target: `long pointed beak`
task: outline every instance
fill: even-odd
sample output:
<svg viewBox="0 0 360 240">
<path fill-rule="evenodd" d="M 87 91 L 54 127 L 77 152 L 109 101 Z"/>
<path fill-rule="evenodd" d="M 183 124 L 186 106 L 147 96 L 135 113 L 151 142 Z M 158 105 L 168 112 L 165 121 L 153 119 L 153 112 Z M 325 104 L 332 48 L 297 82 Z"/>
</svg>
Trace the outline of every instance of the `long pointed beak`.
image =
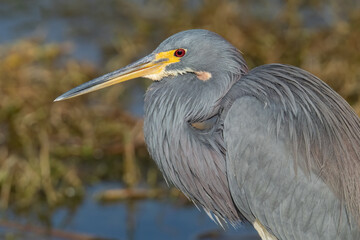
<svg viewBox="0 0 360 240">
<path fill-rule="evenodd" d="M 167 58 L 159 57 L 159 54 L 151 54 L 125 67 L 92 80 L 72 89 L 69 91 L 56 98 L 54 101 L 59 101 L 75 97 L 84 94 L 98 90 L 109 86 L 129 80 L 136 78 L 159 73 L 164 70 L 165 66 L 169 59 Z"/>
</svg>

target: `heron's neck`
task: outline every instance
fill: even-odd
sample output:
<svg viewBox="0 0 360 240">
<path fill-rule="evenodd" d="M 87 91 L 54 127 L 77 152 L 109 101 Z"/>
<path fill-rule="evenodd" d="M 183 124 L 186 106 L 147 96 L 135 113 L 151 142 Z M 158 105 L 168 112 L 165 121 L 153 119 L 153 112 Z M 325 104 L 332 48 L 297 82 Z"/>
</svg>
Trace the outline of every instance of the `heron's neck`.
<svg viewBox="0 0 360 240">
<path fill-rule="evenodd" d="M 214 115 L 217 112 L 216 95 L 222 95 L 218 88 L 215 92 L 206 92 L 207 96 L 211 96 L 211 99 L 200 100 L 195 103 L 196 99 L 204 99 L 201 91 L 192 90 L 199 96 L 189 95 L 183 91 L 173 91 L 174 87 L 167 83 L 155 83 L 149 89 L 146 94 L 145 105 L 145 121 L 144 125 L 145 139 L 150 153 L 152 157 L 156 162 L 168 182 L 172 183 L 184 193 L 189 198 L 197 204 L 201 204 L 208 213 L 214 213 L 216 218 L 220 217 L 234 222 L 240 219 L 239 214 L 231 198 L 226 173 L 225 151 L 223 142 L 221 125 L 217 124 L 211 131 L 203 132 L 193 128 L 189 123 L 192 116 L 198 120 Z"/>
</svg>

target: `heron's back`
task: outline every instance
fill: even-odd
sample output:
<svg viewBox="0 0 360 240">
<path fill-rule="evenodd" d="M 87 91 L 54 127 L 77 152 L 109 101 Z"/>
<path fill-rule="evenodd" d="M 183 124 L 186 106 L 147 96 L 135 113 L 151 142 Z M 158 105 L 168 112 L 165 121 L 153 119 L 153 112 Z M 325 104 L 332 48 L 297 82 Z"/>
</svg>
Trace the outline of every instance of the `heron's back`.
<svg viewBox="0 0 360 240">
<path fill-rule="evenodd" d="M 346 102 L 323 82 L 305 71 L 289 66 L 275 64 L 262 66 L 251 71 L 234 85 L 224 100 L 226 118 L 224 124 L 224 135 L 227 151 L 227 168 L 230 188 L 234 200 L 241 213 L 251 221 L 258 220 L 279 239 L 360 239 L 358 220 L 359 192 L 358 188 L 360 167 L 358 154 L 360 150 L 359 119 Z"/>
</svg>

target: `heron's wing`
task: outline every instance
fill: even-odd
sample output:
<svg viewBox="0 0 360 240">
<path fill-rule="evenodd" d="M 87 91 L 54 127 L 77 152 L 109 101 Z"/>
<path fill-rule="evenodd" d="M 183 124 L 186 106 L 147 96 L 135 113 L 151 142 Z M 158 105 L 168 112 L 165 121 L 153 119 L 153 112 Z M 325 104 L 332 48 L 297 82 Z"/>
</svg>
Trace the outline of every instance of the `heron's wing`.
<svg viewBox="0 0 360 240">
<path fill-rule="evenodd" d="M 248 220 L 253 221 L 258 220 L 277 237 L 284 236 L 288 239 L 346 239 L 360 239 L 360 235 L 353 212 L 347 211 L 355 201 L 353 197 L 360 196 L 358 192 L 360 172 L 358 155 L 360 150 L 359 132 L 359 120 L 345 101 L 324 83 L 309 73 L 294 67 L 278 65 L 266 65 L 252 70 L 235 85 L 224 99 L 224 137 L 227 150 L 227 171 L 230 188 L 235 204 Z"/>
</svg>

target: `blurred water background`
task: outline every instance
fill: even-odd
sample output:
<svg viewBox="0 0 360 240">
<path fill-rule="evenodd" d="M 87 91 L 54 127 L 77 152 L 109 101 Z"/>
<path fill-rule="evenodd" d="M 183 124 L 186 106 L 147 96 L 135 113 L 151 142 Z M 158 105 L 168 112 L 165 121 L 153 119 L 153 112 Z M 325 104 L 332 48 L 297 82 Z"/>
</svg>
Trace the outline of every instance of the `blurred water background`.
<svg viewBox="0 0 360 240">
<path fill-rule="evenodd" d="M 236 231 L 230 228 L 225 232 L 191 204 L 176 189 L 168 188 L 152 160 L 148 156 L 144 143 L 142 129 L 143 95 L 150 80 L 139 79 L 67 101 L 56 103 L 52 102 L 57 96 L 77 85 L 105 73 L 121 67 L 147 54 L 168 36 L 179 31 L 194 28 L 205 28 L 219 33 L 242 51 L 250 68 L 263 64 L 277 62 L 290 64 L 306 69 L 325 81 L 347 100 L 360 114 L 360 2 L 356 0 L 334 1 L 317 0 L 297 1 L 293 0 L 231 1 L 172 0 L 168 1 L 150 0 L 77 0 L 35 0 L 31 1 L 11 0 L 0 0 L 0 7 L 0 239 L 7 239 L 169 239 L 255 239 L 256 234 L 251 227 L 245 226 Z"/>
</svg>

